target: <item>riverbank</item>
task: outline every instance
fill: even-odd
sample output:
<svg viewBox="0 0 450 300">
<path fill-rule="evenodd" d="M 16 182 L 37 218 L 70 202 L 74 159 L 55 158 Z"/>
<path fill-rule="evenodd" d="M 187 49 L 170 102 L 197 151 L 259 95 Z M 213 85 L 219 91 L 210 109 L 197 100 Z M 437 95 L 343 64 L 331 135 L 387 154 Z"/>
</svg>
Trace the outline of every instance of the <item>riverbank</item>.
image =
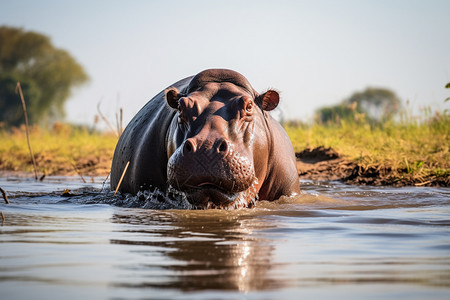
<svg viewBox="0 0 450 300">
<path fill-rule="evenodd" d="M 36 169 L 37 177 L 40 178 L 50 175 L 58 175 L 71 176 L 78 175 L 84 178 L 99 176 L 107 176 L 109 173 L 114 149 L 118 139 L 116 135 L 107 133 L 93 133 L 83 129 L 76 129 L 64 124 L 60 124 L 49 130 L 43 130 L 36 126 L 30 127 L 30 141 L 36 164 Z M 14 172 L 20 175 L 27 172 L 32 178 L 34 175 L 34 169 L 28 146 L 25 132 L 25 128 L 14 128 L 9 132 L 0 132 L 0 174 L 10 174 Z"/>
<path fill-rule="evenodd" d="M 316 148 L 308 148 L 296 154 L 297 160 L 297 167 L 299 171 L 299 177 L 302 179 L 308 179 L 317 181 L 332 180 L 338 180 L 349 184 L 364 185 L 387 186 L 419 186 L 450 187 L 450 177 L 448 173 L 424 172 L 414 172 L 405 168 L 394 169 L 390 166 L 381 164 L 365 165 L 361 164 L 342 155 L 341 155 L 331 148 L 318 147 Z"/>
<path fill-rule="evenodd" d="M 374 128 L 366 124 L 342 124 L 338 126 L 310 125 L 306 126 L 288 124 L 284 126 L 292 141 L 296 154 L 300 178 L 314 180 L 338 180 L 351 184 L 368 185 L 415 186 L 427 186 L 450 187 L 450 161 L 449 142 L 450 122 L 449 117 L 422 124 L 385 124 Z M 38 127 L 31 127 L 30 140 L 36 163 L 37 177 L 43 179 L 49 175 L 81 176 L 86 181 L 93 177 L 108 176 L 114 149 L 118 139 L 114 134 L 91 133 L 84 129 L 75 129 L 62 123 L 50 130 L 43 130 Z M 5 177 L 13 174 L 34 177 L 34 170 L 28 147 L 24 128 L 15 128 L 8 132 L 0 132 L 0 176 Z"/>
<path fill-rule="evenodd" d="M 317 124 L 307 126 L 300 124 L 286 124 L 285 128 L 292 142 L 297 156 L 300 178 L 316 180 L 340 180 L 350 184 L 371 185 L 414 186 L 433 186 L 446 187 L 450 186 L 450 116 L 444 112 L 426 120 L 414 121 L 412 118 L 404 122 L 386 122 L 374 125 L 366 122 L 342 121 L 338 124 L 323 125 Z"/>
</svg>

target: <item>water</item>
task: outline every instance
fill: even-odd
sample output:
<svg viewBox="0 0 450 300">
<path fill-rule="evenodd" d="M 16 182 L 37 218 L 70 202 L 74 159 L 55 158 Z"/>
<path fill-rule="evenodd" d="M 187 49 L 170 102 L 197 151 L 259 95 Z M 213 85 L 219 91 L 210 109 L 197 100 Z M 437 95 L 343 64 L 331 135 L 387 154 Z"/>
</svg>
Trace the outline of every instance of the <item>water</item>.
<svg viewBox="0 0 450 300">
<path fill-rule="evenodd" d="M 41 184 L 28 179 L 0 179 L 0 186 L 8 192 L 11 205 L 1 204 L 0 208 L 6 219 L 0 229 L 0 299 L 310 299 L 450 299 L 450 190 L 446 188 L 388 188 L 351 186 L 335 182 L 317 183 L 305 181 L 301 183 L 303 191 L 298 197 L 281 199 L 273 203 L 259 202 L 256 208 L 232 211 L 157 210 L 111 206 L 111 194 L 99 193 L 102 187 L 101 178 L 96 183 L 82 184 L 77 178 L 51 177 Z M 67 188 L 78 197 L 61 197 L 62 191 Z"/>
</svg>

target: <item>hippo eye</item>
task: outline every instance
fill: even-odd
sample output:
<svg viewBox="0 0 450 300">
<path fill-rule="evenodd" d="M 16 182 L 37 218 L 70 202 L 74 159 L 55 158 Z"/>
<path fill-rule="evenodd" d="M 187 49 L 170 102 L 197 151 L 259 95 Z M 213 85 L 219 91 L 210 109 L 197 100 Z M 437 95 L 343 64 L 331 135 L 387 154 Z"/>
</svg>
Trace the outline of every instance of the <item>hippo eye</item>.
<svg viewBox="0 0 450 300">
<path fill-rule="evenodd" d="M 245 108 L 246 112 L 251 113 L 253 109 L 253 102 L 249 102 L 249 104 L 248 102 Z"/>
<path fill-rule="evenodd" d="M 247 97 L 243 99 L 244 104 L 243 107 L 244 108 L 243 115 L 245 120 L 248 121 L 252 120 L 252 116 L 254 111 L 254 104 L 253 100 L 249 97 Z"/>
</svg>

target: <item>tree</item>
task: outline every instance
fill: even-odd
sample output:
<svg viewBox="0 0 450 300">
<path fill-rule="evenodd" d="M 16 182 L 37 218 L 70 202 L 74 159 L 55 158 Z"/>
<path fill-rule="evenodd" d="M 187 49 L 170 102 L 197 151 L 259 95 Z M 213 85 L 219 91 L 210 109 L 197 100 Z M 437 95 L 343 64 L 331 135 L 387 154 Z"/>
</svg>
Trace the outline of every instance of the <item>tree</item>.
<svg viewBox="0 0 450 300">
<path fill-rule="evenodd" d="M 13 27 L 1 26 L 0 31 L 0 120 L 7 126 L 15 126 L 23 123 L 23 114 L 18 96 L 15 92 L 17 81 L 20 81 L 26 102 L 30 123 L 46 122 L 53 118 L 65 116 L 64 104 L 70 96 L 72 88 L 87 82 L 88 77 L 83 68 L 67 51 L 56 48 L 52 45 L 50 38 L 42 34 Z"/>
<path fill-rule="evenodd" d="M 322 123 L 340 123 L 341 120 L 346 120 L 355 118 L 354 117 L 354 111 L 353 106 L 346 105 L 345 103 L 340 103 L 340 104 L 332 106 L 323 107 L 319 109 L 316 113 L 316 119 Z"/>
<path fill-rule="evenodd" d="M 369 118 L 376 122 L 381 122 L 389 119 L 393 117 L 399 110 L 401 106 L 401 101 L 394 92 L 388 89 L 380 88 L 371 88 L 369 87 L 363 91 L 354 93 L 351 97 L 344 101 L 348 104 L 357 103 L 357 106 L 361 108 L 361 110 L 367 114 Z"/>
<path fill-rule="evenodd" d="M 371 123 L 380 123 L 383 121 L 391 119 L 395 114 L 399 112 L 401 106 L 401 102 L 394 92 L 388 89 L 380 88 L 368 88 L 361 92 L 356 92 L 336 105 L 320 108 L 316 113 L 316 119 L 323 123 L 338 123 L 342 120 L 356 120 L 364 118 Z"/>
</svg>

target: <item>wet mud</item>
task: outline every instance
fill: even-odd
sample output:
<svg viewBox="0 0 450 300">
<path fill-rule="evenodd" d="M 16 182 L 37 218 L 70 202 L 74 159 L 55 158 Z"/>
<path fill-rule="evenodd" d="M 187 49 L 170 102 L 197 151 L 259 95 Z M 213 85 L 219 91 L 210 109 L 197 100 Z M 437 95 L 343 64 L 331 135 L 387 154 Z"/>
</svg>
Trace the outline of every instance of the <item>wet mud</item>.
<svg viewBox="0 0 450 300">
<path fill-rule="evenodd" d="M 450 178 L 437 176 L 431 174 L 427 175 L 418 175 L 410 172 L 406 169 L 395 169 L 389 166 L 383 165 L 364 165 L 339 154 L 333 148 L 318 147 L 314 148 L 308 148 L 300 152 L 296 153 L 297 163 L 300 179 L 307 179 L 317 181 L 339 180 L 349 184 L 363 185 L 388 186 L 423 186 L 446 187 L 450 187 Z"/>
</svg>

